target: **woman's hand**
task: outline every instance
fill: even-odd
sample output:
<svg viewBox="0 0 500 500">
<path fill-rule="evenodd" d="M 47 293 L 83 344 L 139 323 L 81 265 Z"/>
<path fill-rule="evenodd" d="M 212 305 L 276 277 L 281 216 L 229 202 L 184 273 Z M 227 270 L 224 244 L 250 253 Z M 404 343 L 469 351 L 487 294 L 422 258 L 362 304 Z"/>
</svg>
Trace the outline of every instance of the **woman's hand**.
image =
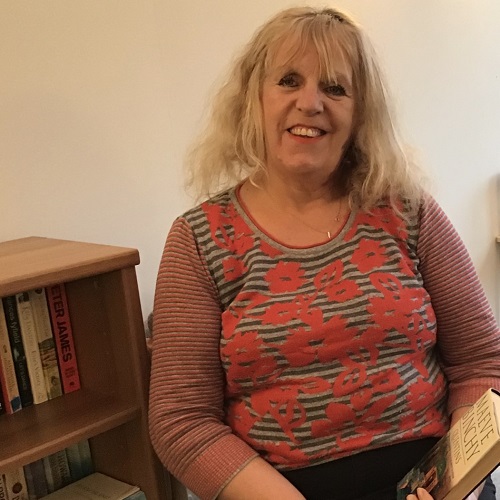
<svg viewBox="0 0 500 500">
<path fill-rule="evenodd" d="M 412 494 L 407 496 L 407 500 L 434 500 L 432 496 L 423 488 L 417 488 L 417 495 Z M 477 489 L 466 498 L 466 500 L 478 500 L 479 496 L 484 485 L 483 482 Z"/>
<path fill-rule="evenodd" d="M 407 500 L 434 500 L 433 498 L 425 489 L 421 488 L 417 488 L 417 495 L 412 494 L 407 496 Z"/>
</svg>

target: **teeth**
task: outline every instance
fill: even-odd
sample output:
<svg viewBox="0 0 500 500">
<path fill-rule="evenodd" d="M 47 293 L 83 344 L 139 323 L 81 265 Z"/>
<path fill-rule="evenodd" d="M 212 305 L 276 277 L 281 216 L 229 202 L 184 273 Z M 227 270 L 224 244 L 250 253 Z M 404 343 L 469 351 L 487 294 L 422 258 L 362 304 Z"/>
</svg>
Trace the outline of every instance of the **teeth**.
<svg viewBox="0 0 500 500">
<path fill-rule="evenodd" d="M 290 132 L 294 135 L 308 137 L 317 137 L 321 135 L 322 131 L 318 129 L 314 128 L 298 127 L 294 127 L 290 129 Z"/>
</svg>

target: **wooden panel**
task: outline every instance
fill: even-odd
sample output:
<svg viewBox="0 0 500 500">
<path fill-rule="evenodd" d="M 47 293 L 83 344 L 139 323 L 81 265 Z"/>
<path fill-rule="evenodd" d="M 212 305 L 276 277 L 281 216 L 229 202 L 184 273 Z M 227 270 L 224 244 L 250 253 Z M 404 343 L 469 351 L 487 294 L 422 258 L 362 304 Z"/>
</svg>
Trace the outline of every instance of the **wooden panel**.
<svg viewBox="0 0 500 500">
<path fill-rule="evenodd" d="M 0 243 L 0 298 L 5 296 L 39 287 L 73 280 L 126 267 L 137 265 L 139 261 L 138 251 L 134 249 L 111 246 L 35 237 Z"/>
<path fill-rule="evenodd" d="M 31 406 L 11 415 L 1 415 L 0 420 L 0 471 L 26 464 L 62 449 L 73 443 L 102 433 L 137 417 L 140 412 L 138 407 L 116 399 L 104 398 L 100 395 L 81 390 L 38 405 Z"/>
</svg>

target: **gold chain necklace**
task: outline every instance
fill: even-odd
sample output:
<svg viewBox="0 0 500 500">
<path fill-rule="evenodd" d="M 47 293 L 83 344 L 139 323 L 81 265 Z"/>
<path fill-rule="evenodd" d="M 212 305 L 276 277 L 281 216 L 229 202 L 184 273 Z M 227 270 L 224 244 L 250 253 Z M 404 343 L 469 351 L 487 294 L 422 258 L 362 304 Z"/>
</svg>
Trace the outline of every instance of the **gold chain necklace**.
<svg viewBox="0 0 500 500">
<path fill-rule="evenodd" d="M 275 207 L 280 211 L 297 220 L 302 224 L 312 230 L 318 233 L 326 234 L 328 241 L 332 239 L 331 231 L 327 230 L 318 229 L 318 228 L 311 225 L 296 215 L 289 212 L 283 209 Z M 343 205 L 343 198 L 340 198 L 339 203 L 337 214 L 334 218 L 334 222 L 340 222 L 341 213 Z M 273 201 L 270 195 L 265 191 L 267 196 Z"/>
</svg>

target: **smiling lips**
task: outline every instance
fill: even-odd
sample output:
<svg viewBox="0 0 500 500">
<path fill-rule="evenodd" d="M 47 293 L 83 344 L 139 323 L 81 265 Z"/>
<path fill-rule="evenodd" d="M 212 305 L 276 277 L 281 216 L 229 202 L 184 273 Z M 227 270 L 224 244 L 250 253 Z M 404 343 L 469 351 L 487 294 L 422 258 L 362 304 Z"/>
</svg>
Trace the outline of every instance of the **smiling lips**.
<svg viewBox="0 0 500 500">
<path fill-rule="evenodd" d="M 299 126 L 295 126 L 288 129 L 291 134 L 295 136 L 304 137 L 315 138 L 327 134 L 324 130 L 316 128 L 307 127 Z"/>
</svg>

